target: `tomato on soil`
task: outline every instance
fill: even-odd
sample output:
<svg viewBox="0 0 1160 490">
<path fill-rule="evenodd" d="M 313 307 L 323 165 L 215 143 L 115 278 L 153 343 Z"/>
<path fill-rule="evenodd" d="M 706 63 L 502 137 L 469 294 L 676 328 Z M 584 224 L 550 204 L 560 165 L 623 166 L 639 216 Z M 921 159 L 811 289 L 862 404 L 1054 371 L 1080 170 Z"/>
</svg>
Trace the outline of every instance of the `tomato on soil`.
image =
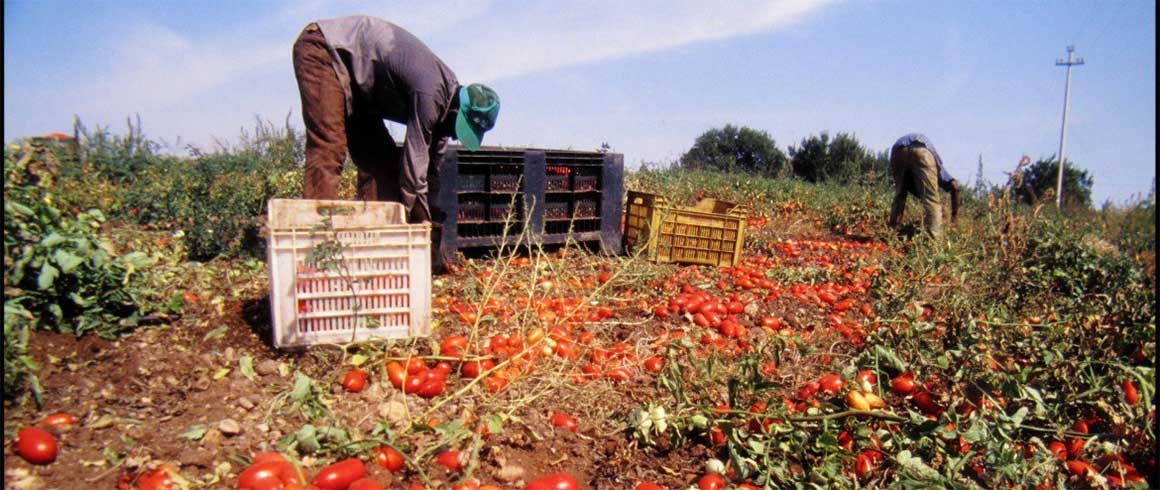
<svg viewBox="0 0 1160 490">
<path fill-rule="evenodd" d="M 16 443 L 16 452 L 29 463 L 40 465 L 52 463 L 56 458 L 58 449 L 55 437 L 45 430 L 35 427 L 26 427 L 18 432 Z"/>
<path fill-rule="evenodd" d="M 366 475 L 366 469 L 364 464 L 358 458 L 349 458 L 337 462 L 322 468 L 313 480 L 313 484 L 317 486 L 322 490 L 346 490 L 354 482 L 362 478 Z"/>
<path fill-rule="evenodd" d="M 577 430 L 577 422 L 575 418 L 567 414 L 557 412 L 551 414 L 550 419 L 551 424 L 555 427 L 574 432 Z"/>
<path fill-rule="evenodd" d="M 568 473 L 561 472 L 548 475 L 532 481 L 526 484 L 524 490 L 576 490 L 580 487 L 578 481 Z"/>
<path fill-rule="evenodd" d="M 174 480 L 173 475 L 177 473 L 177 469 L 172 465 L 168 464 L 164 464 L 156 468 L 139 476 L 135 483 L 135 490 L 170 490 L 174 488 Z"/>
<path fill-rule="evenodd" d="M 913 378 L 913 374 L 909 373 L 902 373 L 891 380 L 891 387 L 895 394 L 902 396 L 913 394 L 916 388 Z"/>
<path fill-rule="evenodd" d="M 439 453 L 436 457 L 436 462 L 452 471 L 457 471 L 463 467 L 463 462 L 459 450 L 449 450 Z"/>
<path fill-rule="evenodd" d="M 384 486 L 376 481 L 364 477 L 353 482 L 347 487 L 347 490 L 384 490 Z"/>
<path fill-rule="evenodd" d="M 698 490 L 724 490 L 726 487 L 726 483 L 725 479 L 722 475 L 715 473 L 707 473 L 698 479 L 697 486 Z"/>
<path fill-rule="evenodd" d="M 649 482 L 639 482 L 634 488 L 634 490 L 663 490 L 663 487 L 653 483 Z"/>
<path fill-rule="evenodd" d="M 1138 392 L 1131 380 L 1126 379 L 1122 382 L 1122 386 L 1124 393 L 1124 400 L 1126 404 L 1130 406 L 1135 405 L 1138 401 Z"/>
<path fill-rule="evenodd" d="M 366 387 L 367 372 L 360 369 L 353 369 L 344 376 L 342 383 L 343 388 L 347 391 L 356 393 L 361 391 Z"/>
<path fill-rule="evenodd" d="M 76 423 L 76 419 L 72 415 L 65 412 L 57 412 L 47 416 L 41 421 L 39 425 L 49 427 L 56 427 L 58 428 L 72 425 Z"/>
<path fill-rule="evenodd" d="M 381 446 L 372 451 L 377 465 L 392 472 L 399 472 L 404 466 L 404 458 L 400 452 L 390 446 Z"/>
<path fill-rule="evenodd" d="M 657 356 L 653 356 L 646 359 L 643 364 L 645 369 L 650 372 L 655 373 L 659 373 L 662 369 L 664 365 L 664 358 Z"/>
</svg>

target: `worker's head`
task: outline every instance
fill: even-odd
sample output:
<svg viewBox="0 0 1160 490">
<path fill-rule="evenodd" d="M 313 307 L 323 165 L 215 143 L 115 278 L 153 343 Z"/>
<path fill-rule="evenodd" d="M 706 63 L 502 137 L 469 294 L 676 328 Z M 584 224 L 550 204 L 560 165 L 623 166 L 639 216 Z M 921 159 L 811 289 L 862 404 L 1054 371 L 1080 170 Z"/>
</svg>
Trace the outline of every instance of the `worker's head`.
<svg viewBox="0 0 1160 490">
<path fill-rule="evenodd" d="M 456 138 L 469 150 L 475 151 L 479 148 L 484 133 L 494 127 L 500 107 L 499 97 L 491 88 L 481 84 L 473 84 L 460 87 L 459 94 L 459 106 L 455 124 Z"/>
</svg>

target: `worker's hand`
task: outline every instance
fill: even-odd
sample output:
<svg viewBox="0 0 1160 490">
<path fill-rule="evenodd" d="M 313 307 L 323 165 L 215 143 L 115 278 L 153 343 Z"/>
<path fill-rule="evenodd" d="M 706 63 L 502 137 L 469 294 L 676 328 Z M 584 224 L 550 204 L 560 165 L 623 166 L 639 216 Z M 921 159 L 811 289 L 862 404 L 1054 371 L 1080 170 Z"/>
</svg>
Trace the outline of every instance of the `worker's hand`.
<svg viewBox="0 0 1160 490">
<path fill-rule="evenodd" d="M 956 222 L 958 213 L 960 206 L 960 186 L 956 179 L 951 179 L 950 183 L 951 185 L 951 191 L 952 206 L 951 219 L 952 223 Z"/>
</svg>

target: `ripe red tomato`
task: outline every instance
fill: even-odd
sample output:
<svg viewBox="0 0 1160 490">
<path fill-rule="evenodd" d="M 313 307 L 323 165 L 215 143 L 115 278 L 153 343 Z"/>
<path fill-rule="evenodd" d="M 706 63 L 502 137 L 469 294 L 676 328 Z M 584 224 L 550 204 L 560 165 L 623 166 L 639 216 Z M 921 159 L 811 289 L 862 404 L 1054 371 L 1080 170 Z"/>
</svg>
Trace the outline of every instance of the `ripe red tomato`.
<svg viewBox="0 0 1160 490">
<path fill-rule="evenodd" d="M 406 370 L 408 374 L 415 375 L 420 373 L 428 368 L 425 362 L 421 359 L 414 357 L 408 357 L 406 365 Z"/>
<path fill-rule="evenodd" d="M 525 490 L 578 490 L 579 484 L 576 479 L 567 473 L 561 472 L 548 475 L 532 481 L 525 485 Z"/>
<path fill-rule="evenodd" d="M 925 413 L 931 415 L 940 415 L 943 409 L 935 402 L 931 393 L 927 391 L 923 391 L 915 394 L 912 399 L 916 406 Z"/>
<path fill-rule="evenodd" d="M 664 365 L 664 358 L 657 356 L 653 356 L 646 359 L 643 364 L 645 369 L 650 372 L 655 373 L 659 373 L 662 369 Z"/>
<path fill-rule="evenodd" d="M 255 458 L 254 462 L 239 475 L 237 490 L 263 490 L 273 488 L 280 488 L 284 485 L 292 483 L 302 485 L 295 468 L 281 456 L 276 455 L 259 459 Z"/>
<path fill-rule="evenodd" d="M 1068 453 L 1066 445 L 1059 441 L 1051 441 L 1047 446 L 1048 450 L 1055 455 L 1062 461 L 1067 460 Z"/>
<path fill-rule="evenodd" d="M 877 464 L 874 458 L 864 450 L 856 459 L 854 466 L 854 470 L 857 478 L 861 480 L 864 479 L 876 470 Z"/>
<path fill-rule="evenodd" d="M 174 481 L 173 475 L 177 473 L 177 469 L 173 465 L 167 464 L 164 464 L 154 469 L 139 476 L 135 483 L 136 490 L 172 490 Z"/>
<path fill-rule="evenodd" d="M 317 486 L 322 490 L 346 490 L 354 482 L 362 478 L 366 475 L 366 469 L 364 464 L 358 458 L 349 458 L 337 462 L 322 468 L 314 478 L 312 483 Z"/>
<path fill-rule="evenodd" d="M 715 473 L 707 473 L 698 479 L 697 486 L 698 490 L 724 490 L 726 487 L 726 483 L 725 479 L 722 475 Z"/>
<path fill-rule="evenodd" d="M 404 459 L 400 452 L 390 446 L 380 446 L 373 451 L 376 463 L 381 467 L 392 472 L 399 472 L 404 466 Z"/>
<path fill-rule="evenodd" d="M 1077 460 L 1068 460 L 1066 463 L 1068 469 L 1071 474 L 1075 476 L 1085 476 L 1090 471 L 1094 473 L 1094 469 L 1088 463 Z"/>
<path fill-rule="evenodd" d="M 466 349 L 468 344 L 468 340 L 466 337 L 458 335 L 454 335 L 444 338 L 440 345 L 440 354 L 444 356 L 453 357 L 459 357 L 464 349 Z"/>
<path fill-rule="evenodd" d="M 392 361 L 387 363 L 386 367 L 388 378 L 391 384 L 397 388 L 402 388 L 404 384 L 404 381 L 407 376 L 405 367 L 399 361 Z"/>
<path fill-rule="evenodd" d="M 641 481 L 634 488 L 634 490 L 665 490 L 660 485 L 654 484 L 650 482 L 645 482 Z"/>
<path fill-rule="evenodd" d="M 826 394 L 833 395 L 839 392 L 847 383 L 837 374 L 827 374 L 818 379 L 818 383 L 819 389 Z"/>
<path fill-rule="evenodd" d="M 360 369 L 354 369 L 348 372 L 347 372 L 342 381 L 343 388 L 347 391 L 356 393 L 361 391 L 366 387 L 367 372 Z"/>
<path fill-rule="evenodd" d="M 913 378 L 913 374 L 908 372 L 906 373 L 902 373 L 891 380 L 891 387 L 895 394 L 902 396 L 913 394 L 916 388 Z"/>
<path fill-rule="evenodd" d="M 628 381 L 632 379 L 632 373 L 626 368 L 622 367 L 618 367 L 609 371 L 607 375 L 608 378 L 614 381 Z"/>
<path fill-rule="evenodd" d="M 449 450 L 439 453 L 436 457 L 436 462 L 452 471 L 456 471 L 462 468 L 464 463 L 458 450 Z"/>
<path fill-rule="evenodd" d="M 65 412 L 57 412 L 47 416 L 41 421 L 41 425 L 51 427 L 62 427 L 72 425 L 76 423 L 76 419 L 72 415 Z"/>
<path fill-rule="evenodd" d="M 1138 393 L 1136 388 L 1130 379 L 1126 379 L 1122 382 L 1122 386 L 1124 393 L 1124 399 L 1126 404 L 1130 406 L 1135 405 L 1138 401 Z"/>
<path fill-rule="evenodd" d="M 876 381 L 876 377 L 873 371 L 867 369 L 859 371 L 855 378 L 859 384 L 868 384 L 872 388 Z"/>
<path fill-rule="evenodd" d="M 26 427 L 18 432 L 16 443 L 16 449 L 18 454 L 30 463 L 40 465 L 52 463 L 57 455 L 57 442 L 54 436 L 45 430 L 35 427 Z"/>
<path fill-rule="evenodd" d="M 550 415 L 550 422 L 554 427 L 559 428 L 573 432 L 577 431 L 577 422 L 575 418 L 567 414 L 555 412 Z"/>
<path fill-rule="evenodd" d="M 347 490 L 384 490 L 384 487 L 376 481 L 364 477 L 352 482 L 347 488 Z"/>
</svg>

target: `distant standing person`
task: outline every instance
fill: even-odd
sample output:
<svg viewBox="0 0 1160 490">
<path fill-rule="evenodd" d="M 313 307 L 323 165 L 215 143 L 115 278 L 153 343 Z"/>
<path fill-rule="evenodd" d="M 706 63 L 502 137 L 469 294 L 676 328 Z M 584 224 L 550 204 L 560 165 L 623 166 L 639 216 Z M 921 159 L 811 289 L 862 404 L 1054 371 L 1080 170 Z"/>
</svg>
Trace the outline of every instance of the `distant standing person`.
<svg viewBox="0 0 1160 490">
<path fill-rule="evenodd" d="M 926 230 L 934 236 L 940 236 L 942 231 L 941 203 L 939 189 L 948 190 L 951 195 L 952 212 L 951 217 L 952 221 L 956 221 L 960 202 L 958 182 L 947 173 L 939 155 L 927 137 L 917 133 L 912 133 L 899 138 L 892 147 L 890 159 L 892 173 L 895 186 L 895 193 L 889 223 L 889 227 L 896 228 L 899 224 L 905 208 L 907 193 L 913 194 L 922 204 L 924 215 L 923 223 Z"/>
<path fill-rule="evenodd" d="M 362 15 L 320 20 L 307 24 L 293 46 L 292 59 L 301 98 L 306 134 L 305 199 L 336 199 L 340 173 L 348 151 L 358 170 L 357 189 L 359 200 L 396 201 L 405 205 L 409 223 L 442 222 L 442 210 L 433 209 L 428 195 L 438 195 L 438 167 L 448 136 L 457 139 L 469 150 L 478 150 L 483 134 L 495 125 L 500 105 L 498 95 L 490 88 L 479 83 L 461 87 L 453 71 L 413 34 L 387 21 Z M 400 152 L 382 120 L 388 119 L 406 126 L 405 140 Z"/>
</svg>

